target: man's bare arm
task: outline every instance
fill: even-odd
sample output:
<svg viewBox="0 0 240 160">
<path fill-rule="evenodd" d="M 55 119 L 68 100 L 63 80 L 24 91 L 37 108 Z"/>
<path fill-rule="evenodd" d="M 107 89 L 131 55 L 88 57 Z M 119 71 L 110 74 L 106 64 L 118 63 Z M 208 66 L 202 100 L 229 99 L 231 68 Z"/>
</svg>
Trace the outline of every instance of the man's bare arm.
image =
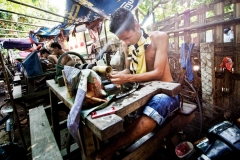
<svg viewBox="0 0 240 160">
<path fill-rule="evenodd" d="M 125 75 L 121 74 L 113 75 L 111 77 L 111 81 L 114 83 L 123 84 L 121 83 L 132 82 L 143 82 L 157 80 L 161 80 L 165 70 L 166 63 L 168 63 L 167 59 L 168 43 L 168 36 L 166 33 L 162 32 L 156 32 L 151 36 L 153 46 L 156 50 L 156 52 L 154 64 L 154 69 L 151 71 L 145 73 L 139 74 L 133 74 L 135 75 L 129 74 Z"/>
</svg>

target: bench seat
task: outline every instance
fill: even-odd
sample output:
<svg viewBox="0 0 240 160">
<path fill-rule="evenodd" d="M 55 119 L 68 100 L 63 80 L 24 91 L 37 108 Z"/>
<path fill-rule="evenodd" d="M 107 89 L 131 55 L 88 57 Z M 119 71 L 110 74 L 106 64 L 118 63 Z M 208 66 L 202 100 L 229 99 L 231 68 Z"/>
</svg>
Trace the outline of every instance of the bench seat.
<svg viewBox="0 0 240 160">
<path fill-rule="evenodd" d="M 29 110 L 30 128 L 31 139 L 31 143 L 32 159 L 35 160 L 59 160 L 63 159 L 60 151 L 57 144 L 52 131 L 48 120 L 43 106 L 40 106 Z"/>
</svg>

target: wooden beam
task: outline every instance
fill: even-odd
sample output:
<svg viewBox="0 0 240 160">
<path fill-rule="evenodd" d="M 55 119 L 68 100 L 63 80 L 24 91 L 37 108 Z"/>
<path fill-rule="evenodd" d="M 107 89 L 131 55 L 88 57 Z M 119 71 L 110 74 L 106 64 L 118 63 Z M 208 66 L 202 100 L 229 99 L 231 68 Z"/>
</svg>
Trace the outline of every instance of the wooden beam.
<svg viewBox="0 0 240 160">
<path fill-rule="evenodd" d="M 217 25 L 221 25 L 233 23 L 239 23 L 240 21 L 240 16 L 239 18 L 235 18 L 230 20 L 223 20 L 215 22 L 207 23 L 206 24 L 194 25 L 190 27 L 184 27 L 180 29 L 170 31 L 166 31 L 168 34 L 173 33 L 185 31 L 193 29 L 197 29 L 202 28 L 211 27 Z"/>
</svg>

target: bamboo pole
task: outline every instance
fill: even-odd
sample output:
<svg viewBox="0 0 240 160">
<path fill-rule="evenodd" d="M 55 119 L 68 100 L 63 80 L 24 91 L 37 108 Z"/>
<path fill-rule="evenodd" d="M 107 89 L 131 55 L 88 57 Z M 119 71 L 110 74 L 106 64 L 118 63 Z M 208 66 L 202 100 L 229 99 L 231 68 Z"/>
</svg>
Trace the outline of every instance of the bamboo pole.
<svg viewBox="0 0 240 160">
<path fill-rule="evenodd" d="M 18 4 L 26 6 L 32 8 L 45 12 L 56 16 L 69 19 L 70 18 L 54 13 L 43 9 L 30 5 L 29 5 L 25 3 L 20 2 L 13 0 L 6 0 L 17 4 Z"/>
<path fill-rule="evenodd" d="M 24 25 L 26 25 L 38 27 L 45 27 L 42 25 L 36 25 L 28 23 L 19 22 L 13 21 L 8 20 L 0 19 L 0 23 L 2 20 L 3 22 L 16 23 Z"/>
<path fill-rule="evenodd" d="M 32 18 L 40 20 L 42 20 L 54 22 L 66 24 L 67 23 L 63 23 L 63 21 L 49 20 L 50 19 L 39 18 L 32 16 L 24 14 L 14 12 L 1 9 L 0 10 L 0 11 L 5 12 L 6 12 L 19 15 Z"/>
<path fill-rule="evenodd" d="M 19 35 L 15 34 L 1 34 L 0 32 L 0 36 L 14 36 L 19 37 Z M 28 36 L 27 34 L 26 36 Z"/>
<path fill-rule="evenodd" d="M 12 21 L 4 19 L 0 19 L 0 23 L 2 20 L 3 22 L 16 23 L 25 25 L 30 26 L 40 27 L 44 27 L 45 26 L 41 25 L 26 23 L 20 22 Z"/>
<path fill-rule="evenodd" d="M 0 30 L 11 31 L 16 32 L 29 33 L 29 31 L 22 31 L 9 29 L 0 28 Z"/>
<path fill-rule="evenodd" d="M 18 115 L 17 110 L 15 104 L 13 100 L 13 97 L 11 88 L 10 83 L 8 77 L 8 73 L 7 75 L 6 70 L 2 55 L 2 51 L 0 47 L 0 61 L 2 65 L 2 69 L 5 79 L 5 80 L 7 84 L 8 92 L 10 97 L 12 108 L 13 106 L 14 116 L 16 117 L 17 127 L 19 131 L 21 139 L 22 139 L 23 144 L 25 151 L 27 148 L 24 137 L 22 131 L 20 124 Z"/>
</svg>

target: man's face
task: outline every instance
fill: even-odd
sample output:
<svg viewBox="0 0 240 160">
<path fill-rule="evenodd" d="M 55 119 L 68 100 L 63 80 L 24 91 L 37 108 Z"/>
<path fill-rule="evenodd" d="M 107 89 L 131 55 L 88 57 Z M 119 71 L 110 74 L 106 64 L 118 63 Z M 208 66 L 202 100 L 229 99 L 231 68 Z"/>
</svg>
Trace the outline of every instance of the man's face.
<svg viewBox="0 0 240 160">
<path fill-rule="evenodd" d="M 53 53 L 58 55 L 59 53 L 59 49 L 57 47 L 53 47 L 55 48 L 52 48 Z"/>
<path fill-rule="evenodd" d="M 48 54 L 46 52 L 42 54 L 43 59 L 44 58 L 47 58 L 48 56 Z"/>
<path fill-rule="evenodd" d="M 136 29 L 135 31 L 131 30 L 129 31 L 125 31 L 118 35 L 119 40 L 125 41 L 124 42 L 128 45 L 135 45 L 137 43 L 138 39 Z"/>
</svg>

